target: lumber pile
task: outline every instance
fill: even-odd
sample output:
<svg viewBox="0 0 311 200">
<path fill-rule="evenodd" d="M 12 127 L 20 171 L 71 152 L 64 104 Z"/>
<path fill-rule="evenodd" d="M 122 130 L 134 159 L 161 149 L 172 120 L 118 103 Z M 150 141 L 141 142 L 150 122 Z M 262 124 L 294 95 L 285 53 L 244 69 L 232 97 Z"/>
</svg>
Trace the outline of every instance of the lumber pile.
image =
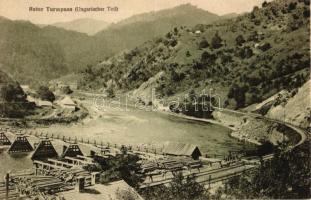
<svg viewBox="0 0 311 200">
<path fill-rule="evenodd" d="M 64 184 L 62 180 L 58 178 L 56 178 L 52 176 L 42 176 L 31 175 L 27 176 L 21 176 L 17 178 L 14 180 L 16 183 L 16 187 L 19 193 L 23 195 L 35 195 L 39 193 L 46 192 L 50 192 L 61 191 L 64 186 Z"/>
</svg>

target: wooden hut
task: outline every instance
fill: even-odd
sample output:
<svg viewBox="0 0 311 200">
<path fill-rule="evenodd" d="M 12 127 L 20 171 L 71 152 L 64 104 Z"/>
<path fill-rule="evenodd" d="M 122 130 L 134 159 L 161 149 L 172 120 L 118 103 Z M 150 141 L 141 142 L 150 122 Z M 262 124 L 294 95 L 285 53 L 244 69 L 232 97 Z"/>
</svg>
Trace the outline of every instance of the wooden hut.
<svg viewBox="0 0 311 200">
<path fill-rule="evenodd" d="M 166 145 L 165 145 L 163 149 L 163 153 L 169 155 L 180 156 L 184 156 L 191 157 L 196 160 L 199 159 L 200 155 L 201 157 L 202 155 L 199 149 L 196 145 L 190 144 L 174 143 L 170 143 Z"/>
<path fill-rule="evenodd" d="M 74 111 L 77 110 L 77 106 L 75 102 L 70 98 L 72 97 L 66 96 L 65 98 L 58 102 L 59 105 L 64 108 L 67 109 Z"/>
</svg>

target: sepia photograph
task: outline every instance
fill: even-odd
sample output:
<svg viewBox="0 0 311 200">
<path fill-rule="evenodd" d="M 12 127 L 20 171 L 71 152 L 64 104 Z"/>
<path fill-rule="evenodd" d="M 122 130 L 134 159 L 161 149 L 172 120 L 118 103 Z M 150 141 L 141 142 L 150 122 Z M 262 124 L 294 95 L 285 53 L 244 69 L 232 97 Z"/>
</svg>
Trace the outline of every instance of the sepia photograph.
<svg viewBox="0 0 311 200">
<path fill-rule="evenodd" d="M 10 0 L 0 0 L 0 200 L 202 200 L 253 199 L 311 199 L 311 163 L 310 0 Z"/>
</svg>

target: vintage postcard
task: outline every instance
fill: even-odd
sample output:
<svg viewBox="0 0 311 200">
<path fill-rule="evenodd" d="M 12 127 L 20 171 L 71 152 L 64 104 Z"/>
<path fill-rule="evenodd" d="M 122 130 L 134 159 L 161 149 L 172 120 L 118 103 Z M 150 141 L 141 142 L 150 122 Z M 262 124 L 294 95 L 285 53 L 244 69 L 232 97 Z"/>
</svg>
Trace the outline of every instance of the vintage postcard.
<svg viewBox="0 0 311 200">
<path fill-rule="evenodd" d="M 180 200 L 237 199 L 311 199 L 311 160 L 310 132 L 311 112 L 310 89 L 310 0 L 9 0 L 0 0 L 0 200 Z"/>
</svg>

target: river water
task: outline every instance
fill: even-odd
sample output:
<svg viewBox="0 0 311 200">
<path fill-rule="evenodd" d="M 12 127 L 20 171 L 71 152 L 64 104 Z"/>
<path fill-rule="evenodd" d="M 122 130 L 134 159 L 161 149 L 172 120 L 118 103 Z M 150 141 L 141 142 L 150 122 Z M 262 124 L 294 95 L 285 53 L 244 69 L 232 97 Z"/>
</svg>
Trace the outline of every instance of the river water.
<svg viewBox="0 0 311 200">
<path fill-rule="evenodd" d="M 143 144 L 154 145 L 162 145 L 168 142 L 173 142 L 188 143 L 197 145 L 203 154 L 207 154 L 211 156 L 216 155 L 226 155 L 231 150 L 235 151 L 243 149 L 243 144 L 234 139 L 229 136 L 231 130 L 222 126 L 210 123 L 191 120 L 157 112 L 144 111 L 128 108 L 128 111 L 116 109 L 96 110 L 92 115 L 95 117 L 85 119 L 82 123 L 67 125 L 54 125 L 42 128 L 37 128 L 36 131 L 55 135 L 70 137 L 93 141 L 96 140 L 98 145 L 102 141 L 105 145 L 108 141 L 110 143 L 139 145 Z M 13 168 L 14 171 L 31 167 L 32 165 L 29 156 L 12 157 L 4 151 L 0 155 L 0 175 L 2 176 L 7 171 Z"/>
</svg>

